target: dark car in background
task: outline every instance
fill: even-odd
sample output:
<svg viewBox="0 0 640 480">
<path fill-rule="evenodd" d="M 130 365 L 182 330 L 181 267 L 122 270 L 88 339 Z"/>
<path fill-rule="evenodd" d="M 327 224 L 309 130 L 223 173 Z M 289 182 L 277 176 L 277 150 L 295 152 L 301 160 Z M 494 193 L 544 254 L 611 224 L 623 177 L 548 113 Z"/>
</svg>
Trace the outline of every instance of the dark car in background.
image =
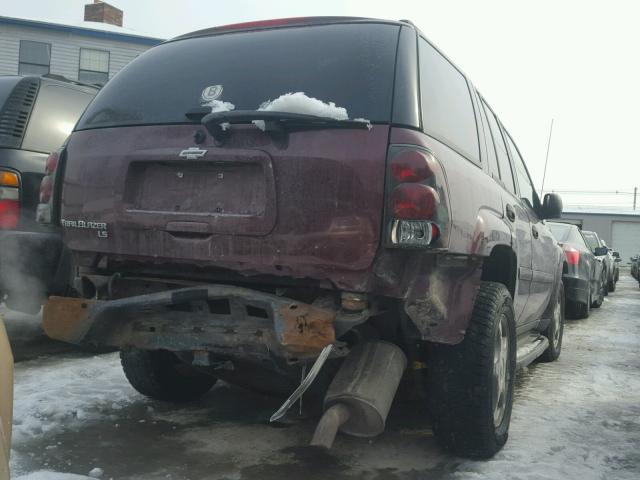
<svg viewBox="0 0 640 480">
<path fill-rule="evenodd" d="M 49 336 L 76 344 L 119 346 L 125 375 L 139 392 L 159 400 L 186 401 L 202 396 L 220 379 L 286 395 L 297 390 L 304 372 L 317 372 L 324 362 L 324 411 L 312 443 L 329 447 L 337 430 L 365 437 L 379 435 L 406 365 L 414 369 L 414 388 L 425 388 L 435 436 L 446 449 L 463 456 L 489 458 L 507 442 L 517 368 L 536 360 L 553 361 L 560 355 L 564 322 L 563 255 L 544 220 L 561 215 L 562 200 L 552 193 L 540 200 L 515 142 L 468 78 L 409 22 L 351 18 L 298 18 L 219 27 L 182 36 L 146 51 L 113 78 L 92 102 L 61 152 L 48 181 L 54 188 L 44 198 L 40 217 L 62 232 L 61 242 L 73 266 L 67 287 L 51 286 L 42 317 Z M 272 418 L 283 415 L 295 395 Z"/>
<path fill-rule="evenodd" d="M 563 250 L 566 258 L 565 266 L 563 270 L 563 279 L 565 290 L 567 316 L 574 318 L 585 318 L 589 316 L 590 308 L 599 308 L 602 304 L 605 296 L 606 282 L 604 275 L 604 269 L 603 260 L 596 257 L 606 255 L 606 247 L 596 247 L 595 252 L 591 249 L 579 228 L 572 224 L 556 222 L 547 222 L 549 227 Z"/>
<path fill-rule="evenodd" d="M 603 247 L 605 249 L 600 248 L 599 252 L 602 255 L 596 255 L 603 263 L 603 273 L 606 283 L 605 296 L 610 292 L 615 291 L 616 281 L 616 273 L 617 265 L 611 249 L 607 247 L 605 242 L 600 238 L 597 232 L 592 231 L 582 230 L 582 233 L 589 247 L 594 254 L 599 247 Z"/>
<path fill-rule="evenodd" d="M 80 116 L 98 91 L 98 87 L 76 83 L 59 76 L 0 76 L 0 240 L 8 229 L 26 232 L 47 232 L 49 229 L 36 221 L 36 212 L 40 199 L 41 188 L 45 190 L 52 188 L 50 184 L 42 182 L 43 178 L 55 168 L 55 158 L 48 155 L 58 150 L 71 132 Z M 23 259 L 23 242 L 29 242 L 30 236 L 13 237 L 15 248 L 5 248 L 0 254 L 0 278 L 9 271 L 2 267 L 10 264 L 18 258 Z M 5 278 L 5 286 L 14 293 L 9 301 L 16 305 L 20 304 L 21 296 L 14 290 L 40 289 L 39 283 L 14 285 L 11 280 Z M 29 254 L 35 257 L 59 255 L 60 250 L 53 242 L 46 242 L 41 250 L 29 250 Z M 0 300 L 5 292 L 0 291 Z"/>
<path fill-rule="evenodd" d="M 630 258 L 631 265 L 630 268 L 630 273 L 633 278 L 640 282 L 640 255 L 635 255 Z"/>
<path fill-rule="evenodd" d="M 613 290 L 609 291 L 615 291 L 615 287 L 619 279 L 620 269 L 621 258 L 620 257 L 620 253 L 607 245 L 605 241 L 601 238 L 601 246 L 608 247 L 609 253 L 613 259 L 613 273 L 612 277 L 613 283 Z"/>
</svg>

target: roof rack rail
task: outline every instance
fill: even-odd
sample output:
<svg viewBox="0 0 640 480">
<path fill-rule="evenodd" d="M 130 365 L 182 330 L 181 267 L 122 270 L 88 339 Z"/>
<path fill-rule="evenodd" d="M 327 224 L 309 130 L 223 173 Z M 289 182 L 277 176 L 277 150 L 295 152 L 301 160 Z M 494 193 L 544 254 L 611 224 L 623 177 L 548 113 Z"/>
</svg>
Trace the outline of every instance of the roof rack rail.
<svg viewBox="0 0 640 480">
<path fill-rule="evenodd" d="M 42 77 L 56 80 L 64 82 L 71 83 L 76 85 L 89 87 L 99 89 L 102 87 L 96 84 L 92 84 L 81 82 L 76 80 L 70 79 L 62 75 L 47 73 L 49 74 L 43 74 Z"/>
</svg>

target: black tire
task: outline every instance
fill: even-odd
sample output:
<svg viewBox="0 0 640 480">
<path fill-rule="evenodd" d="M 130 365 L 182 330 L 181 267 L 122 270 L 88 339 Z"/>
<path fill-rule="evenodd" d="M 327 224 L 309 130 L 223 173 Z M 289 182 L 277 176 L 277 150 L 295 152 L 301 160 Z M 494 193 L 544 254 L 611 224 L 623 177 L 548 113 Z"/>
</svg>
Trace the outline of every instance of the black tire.
<svg viewBox="0 0 640 480">
<path fill-rule="evenodd" d="M 615 292 L 616 287 L 616 283 L 615 276 L 608 282 L 608 286 L 607 287 L 609 292 Z"/>
<path fill-rule="evenodd" d="M 584 319 L 589 317 L 590 311 L 590 303 L 572 302 L 569 305 L 572 313 L 571 317 L 575 319 Z"/>
<path fill-rule="evenodd" d="M 121 362 L 125 375 L 132 386 L 140 393 L 148 397 L 158 400 L 176 402 L 183 402 L 197 399 L 209 391 L 216 382 L 216 378 L 198 371 L 191 366 L 183 362 L 174 354 L 165 350 L 151 350 L 127 349 L 120 352 Z"/>
<path fill-rule="evenodd" d="M 463 341 L 455 346 L 435 344 L 430 347 L 427 382 L 429 405 L 435 437 L 443 448 L 457 455 L 473 458 L 490 458 L 502 448 L 507 441 L 512 407 L 516 364 L 516 343 L 515 324 L 512 298 L 504 285 L 493 282 L 482 282 L 476 299 L 470 324 Z M 494 365 L 494 356 L 495 352 L 504 352 L 498 363 L 502 365 L 497 371 Z M 498 382 L 498 378 L 503 379 L 504 383 Z"/>
<path fill-rule="evenodd" d="M 544 362 L 552 362 L 558 359 L 561 353 L 565 315 L 565 301 L 563 284 L 560 282 L 560 290 L 558 293 L 556 300 L 556 304 L 551 321 L 543 333 L 543 335 L 549 340 L 549 346 L 539 358 L 539 361 Z"/>
</svg>

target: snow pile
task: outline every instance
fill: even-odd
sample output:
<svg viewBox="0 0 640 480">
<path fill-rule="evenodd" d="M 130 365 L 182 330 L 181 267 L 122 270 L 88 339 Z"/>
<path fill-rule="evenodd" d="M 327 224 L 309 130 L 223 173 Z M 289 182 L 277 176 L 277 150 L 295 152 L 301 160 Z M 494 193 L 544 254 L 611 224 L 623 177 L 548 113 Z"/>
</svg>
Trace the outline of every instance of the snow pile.
<svg viewBox="0 0 640 480">
<path fill-rule="evenodd" d="M 95 478 L 99 478 L 103 476 L 104 472 L 102 468 L 96 467 L 89 472 L 89 477 Z"/>
<path fill-rule="evenodd" d="M 331 118 L 337 120 L 349 120 L 348 114 L 345 108 L 336 106 L 334 102 L 324 102 L 316 98 L 307 96 L 304 92 L 291 92 L 280 96 L 274 100 L 265 101 L 259 106 L 258 111 L 269 111 L 293 113 L 304 114 L 327 118 Z M 261 130 L 265 131 L 265 122 L 262 120 L 255 120 L 251 122 Z"/>
<path fill-rule="evenodd" d="M 230 111 L 235 109 L 235 105 L 229 102 L 218 100 L 212 100 L 208 101 L 203 101 L 201 106 L 207 106 L 211 107 L 211 113 L 222 112 Z"/>
<path fill-rule="evenodd" d="M 86 358 L 49 358 L 17 363 L 15 368 L 14 419 L 14 444 L 18 445 L 32 438 L 79 427 L 85 422 L 113 416 L 115 410 L 119 410 L 141 398 L 128 383 L 123 373 L 116 353 Z"/>
<path fill-rule="evenodd" d="M 348 114 L 345 108 L 336 106 L 334 102 L 330 102 L 326 103 L 318 99 L 312 97 L 308 97 L 304 92 L 296 92 L 282 95 L 276 99 L 267 101 L 261 104 L 258 111 L 272 111 L 294 113 L 305 114 L 341 120 L 349 120 Z"/>
<path fill-rule="evenodd" d="M 41 470 L 39 471 L 33 472 L 13 479 L 16 480 L 92 480 L 91 477 L 86 476 L 67 473 L 61 473 L 45 470 Z"/>
</svg>

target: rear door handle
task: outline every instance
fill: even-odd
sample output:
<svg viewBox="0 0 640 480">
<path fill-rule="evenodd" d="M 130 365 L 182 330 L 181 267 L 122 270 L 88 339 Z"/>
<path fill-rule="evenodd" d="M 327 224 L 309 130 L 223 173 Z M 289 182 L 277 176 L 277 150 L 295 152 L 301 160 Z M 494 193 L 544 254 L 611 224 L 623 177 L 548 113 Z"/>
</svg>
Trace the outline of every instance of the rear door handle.
<svg viewBox="0 0 640 480">
<path fill-rule="evenodd" d="M 513 208 L 510 204 L 507 204 L 506 207 L 506 215 L 508 219 L 512 222 L 515 222 L 516 216 L 515 211 Z"/>
<path fill-rule="evenodd" d="M 534 226 L 532 226 L 532 234 L 535 239 L 536 239 L 540 236 L 539 235 L 537 228 Z"/>
</svg>

